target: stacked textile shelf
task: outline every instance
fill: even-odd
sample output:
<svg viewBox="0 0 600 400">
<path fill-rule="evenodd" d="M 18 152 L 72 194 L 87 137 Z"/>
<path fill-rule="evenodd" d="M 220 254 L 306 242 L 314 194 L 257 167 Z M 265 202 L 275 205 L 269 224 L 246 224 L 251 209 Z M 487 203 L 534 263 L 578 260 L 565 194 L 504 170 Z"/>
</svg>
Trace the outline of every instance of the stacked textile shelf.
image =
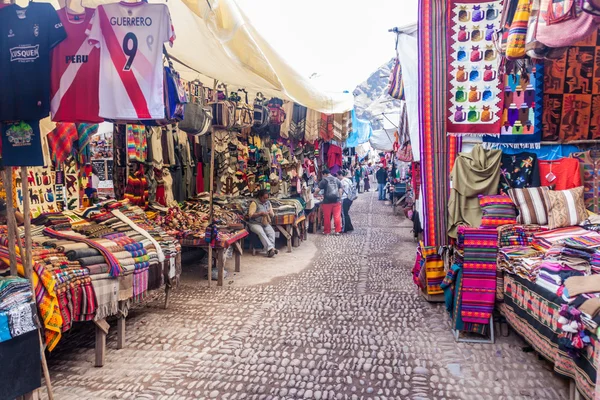
<svg viewBox="0 0 600 400">
<path fill-rule="evenodd" d="M 499 305 L 499 309 L 513 328 L 539 353 L 554 364 L 554 371 L 560 375 L 574 380 L 580 393 L 587 399 L 594 399 L 597 371 L 599 366 L 597 355 L 600 351 L 600 344 L 596 335 L 590 335 L 591 343 L 579 357 L 573 358 L 559 347 L 560 324 L 558 323 L 560 308 L 566 302 L 559 297 L 527 280 L 515 275 L 504 273 L 504 303 Z"/>
</svg>

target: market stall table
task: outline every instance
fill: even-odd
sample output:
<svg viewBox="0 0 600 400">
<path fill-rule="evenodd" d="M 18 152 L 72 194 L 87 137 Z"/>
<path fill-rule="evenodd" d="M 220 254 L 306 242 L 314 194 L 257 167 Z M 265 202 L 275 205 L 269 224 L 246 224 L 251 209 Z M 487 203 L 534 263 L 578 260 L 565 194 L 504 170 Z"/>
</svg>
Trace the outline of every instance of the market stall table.
<svg viewBox="0 0 600 400">
<path fill-rule="evenodd" d="M 504 272 L 504 302 L 498 306 L 500 311 L 513 329 L 531 345 L 539 354 L 554 364 L 554 371 L 561 376 L 572 379 L 579 393 L 586 399 L 594 399 L 597 381 L 598 359 L 597 355 L 600 350 L 600 344 L 596 335 L 590 334 L 591 344 L 584 349 L 578 358 L 573 358 L 559 347 L 558 340 L 561 326 L 558 321 L 560 308 L 565 302 L 554 294 L 521 277 Z M 572 393 L 572 398 L 578 398 L 578 393 Z"/>
<path fill-rule="evenodd" d="M 223 286 L 224 276 L 225 253 L 229 248 L 233 249 L 235 264 L 235 272 L 240 272 L 241 264 L 241 256 L 243 253 L 243 249 L 241 243 L 242 240 L 250 234 L 245 230 L 240 230 L 226 240 L 220 241 L 213 248 L 213 257 L 216 259 L 218 271 L 217 286 Z M 210 245 L 202 238 L 184 238 L 179 240 L 182 246 L 187 247 L 200 248 L 207 251 Z"/>
</svg>

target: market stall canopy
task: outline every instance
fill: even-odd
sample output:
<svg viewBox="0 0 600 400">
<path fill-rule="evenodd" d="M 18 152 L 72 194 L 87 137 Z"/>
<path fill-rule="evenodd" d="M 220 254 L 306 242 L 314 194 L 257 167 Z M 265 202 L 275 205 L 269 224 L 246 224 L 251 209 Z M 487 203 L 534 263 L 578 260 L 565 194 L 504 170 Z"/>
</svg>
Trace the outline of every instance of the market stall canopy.
<svg viewBox="0 0 600 400">
<path fill-rule="evenodd" d="M 396 128 L 392 129 L 385 129 L 377 130 L 373 131 L 369 141 L 373 149 L 377 151 L 393 151 L 394 135 Z"/>
<path fill-rule="evenodd" d="M 191 78 L 203 76 L 218 80 L 234 87 L 245 88 L 251 92 L 262 92 L 266 95 L 275 96 L 293 101 L 316 111 L 330 114 L 347 112 L 353 108 L 353 95 L 345 93 L 334 93 L 324 92 L 314 87 L 312 83 L 286 63 L 255 29 L 234 0 L 168 0 L 167 4 L 170 11 L 177 38 L 173 47 L 167 50 L 176 60 L 190 69 L 196 71 Z M 91 0 L 83 2 L 84 6 L 92 7 L 113 2 L 115 0 Z M 49 0 L 57 9 L 64 6 L 65 0 Z M 152 3 L 164 3 L 163 1 L 148 0 Z M 186 79 L 191 74 L 187 70 Z M 204 82 L 208 85 L 213 82 Z"/>
<path fill-rule="evenodd" d="M 418 98 L 419 94 L 418 87 L 418 60 L 415 56 L 417 53 L 417 24 L 413 24 L 397 28 L 398 38 L 397 50 L 402 69 L 402 75 L 404 86 L 406 101 L 409 132 L 414 161 L 420 161 L 420 155 L 419 127 L 418 112 Z"/>
</svg>

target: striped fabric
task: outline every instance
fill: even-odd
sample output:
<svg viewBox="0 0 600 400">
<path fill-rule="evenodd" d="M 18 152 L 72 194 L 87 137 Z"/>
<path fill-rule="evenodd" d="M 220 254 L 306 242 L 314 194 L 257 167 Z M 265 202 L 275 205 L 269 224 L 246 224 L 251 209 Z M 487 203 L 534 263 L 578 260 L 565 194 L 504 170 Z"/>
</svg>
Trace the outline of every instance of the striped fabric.
<svg viewBox="0 0 600 400">
<path fill-rule="evenodd" d="M 432 247 L 424 246 L 421 241 L 421 250 L 422 262 L 424 263 L 426 290 L 428 295 L 442 294 L 443 291 L 440 285 L 443 281 L 445 276 L 444 265 L 443 261 L 436 247 Z"/>
<path fill-rule="evenodd" d="M 482 210 L 482 215 L 481 228 L 488 229 L 492 229 L 497 227 L 516 223 L 516 210 L 514 204 L 509 196 L 501 195 L 487 195 L 489 196 L 479 195 L 479 199 Z"/>
<path fill-rule="evenodd" d="M 462 305 L 461 314 L 464 322 L 483 324 L 488 324 L 494 308 L 496 288 L 496 267 L 498 234 L 496 229 L 475 229 L 467 228 L 464 232 L 464 260 L 462 290 Z"/>
<path fill-rule="evenodd" d="M 539 187 L 535 188 L 509 189 L 508 194 L 518 209 L 519 213 L 517 220 L 519 223 L 527 225 L 547 225 L 548 220 L 547 213 L 547 206 L 546 199 L 544 194 L 549 191 L 549 187 Z"/>
<path fill-rule="evenodd" d="M 460 138 L 447 135 L 446 120 L 448 90 L 447 89 L 447 77 L 448 59 L 446 42 L 448 6 L 446 1 L 428 0 L 419 0 L 418 45 L 419 69 L 419 126 L 422 193 L 423 193 L 423 212 L 422 223 L 425 246 L 441 246 L 448 243 L 447 230 L 447 216 L 449 188 L 449 178 L 460 144 Z"/>
<path fill-rule="evenodd" d="M 582 186 L 574 189 L 559 191 L 551 191 L 549 190 L 544 193 L 546 201 L 548 218 L 548 225 L 549 229 L 553 229 L 578 225 L 587 219 L 587 212 L 584 200 L 584 188 Z"/>
</svg>

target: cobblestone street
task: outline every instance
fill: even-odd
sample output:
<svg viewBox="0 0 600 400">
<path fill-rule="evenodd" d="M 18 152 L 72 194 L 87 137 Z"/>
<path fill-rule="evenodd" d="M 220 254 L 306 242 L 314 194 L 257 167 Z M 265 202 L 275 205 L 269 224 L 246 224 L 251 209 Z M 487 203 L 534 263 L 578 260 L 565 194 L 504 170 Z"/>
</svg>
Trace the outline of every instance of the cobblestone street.
<svg viewBox="0 0 600 400">
<path fill-rule="evenodd" d="M 443 305 L 426 303 L 417 293 L 411 277 L 416 245 L 412 238 L 410 221 L 392 214 L 391 207 L 378 201 L 376 193 L 361 194 L 351 210 L 355 232 L 341 237 L 320 236 L 316 239 L 317 251 L 310 266 L 300 273 L 279 279 L 276 283 L 245 287 L 208 288 L 188 279 L 174 292 L 169 309 L 164 311 L 162 295 L 147 305 L 131 311 L 127 323 L 127 340 L 125 349 L 116 350 L 116 328 L 108 336 L 106 363 L 103 368 L 94 368 L 94 338 L 91 323 L 66 337 L 48 359 L 56 399 L 455 399 L 568 399 L 568 383 L 554 375 L 549 366 L 534 353 L 523 352 L 524 342 L 511 331 L 510 337 L 499 337 L 494 345 L 455 344 Z"/>
</svg>

